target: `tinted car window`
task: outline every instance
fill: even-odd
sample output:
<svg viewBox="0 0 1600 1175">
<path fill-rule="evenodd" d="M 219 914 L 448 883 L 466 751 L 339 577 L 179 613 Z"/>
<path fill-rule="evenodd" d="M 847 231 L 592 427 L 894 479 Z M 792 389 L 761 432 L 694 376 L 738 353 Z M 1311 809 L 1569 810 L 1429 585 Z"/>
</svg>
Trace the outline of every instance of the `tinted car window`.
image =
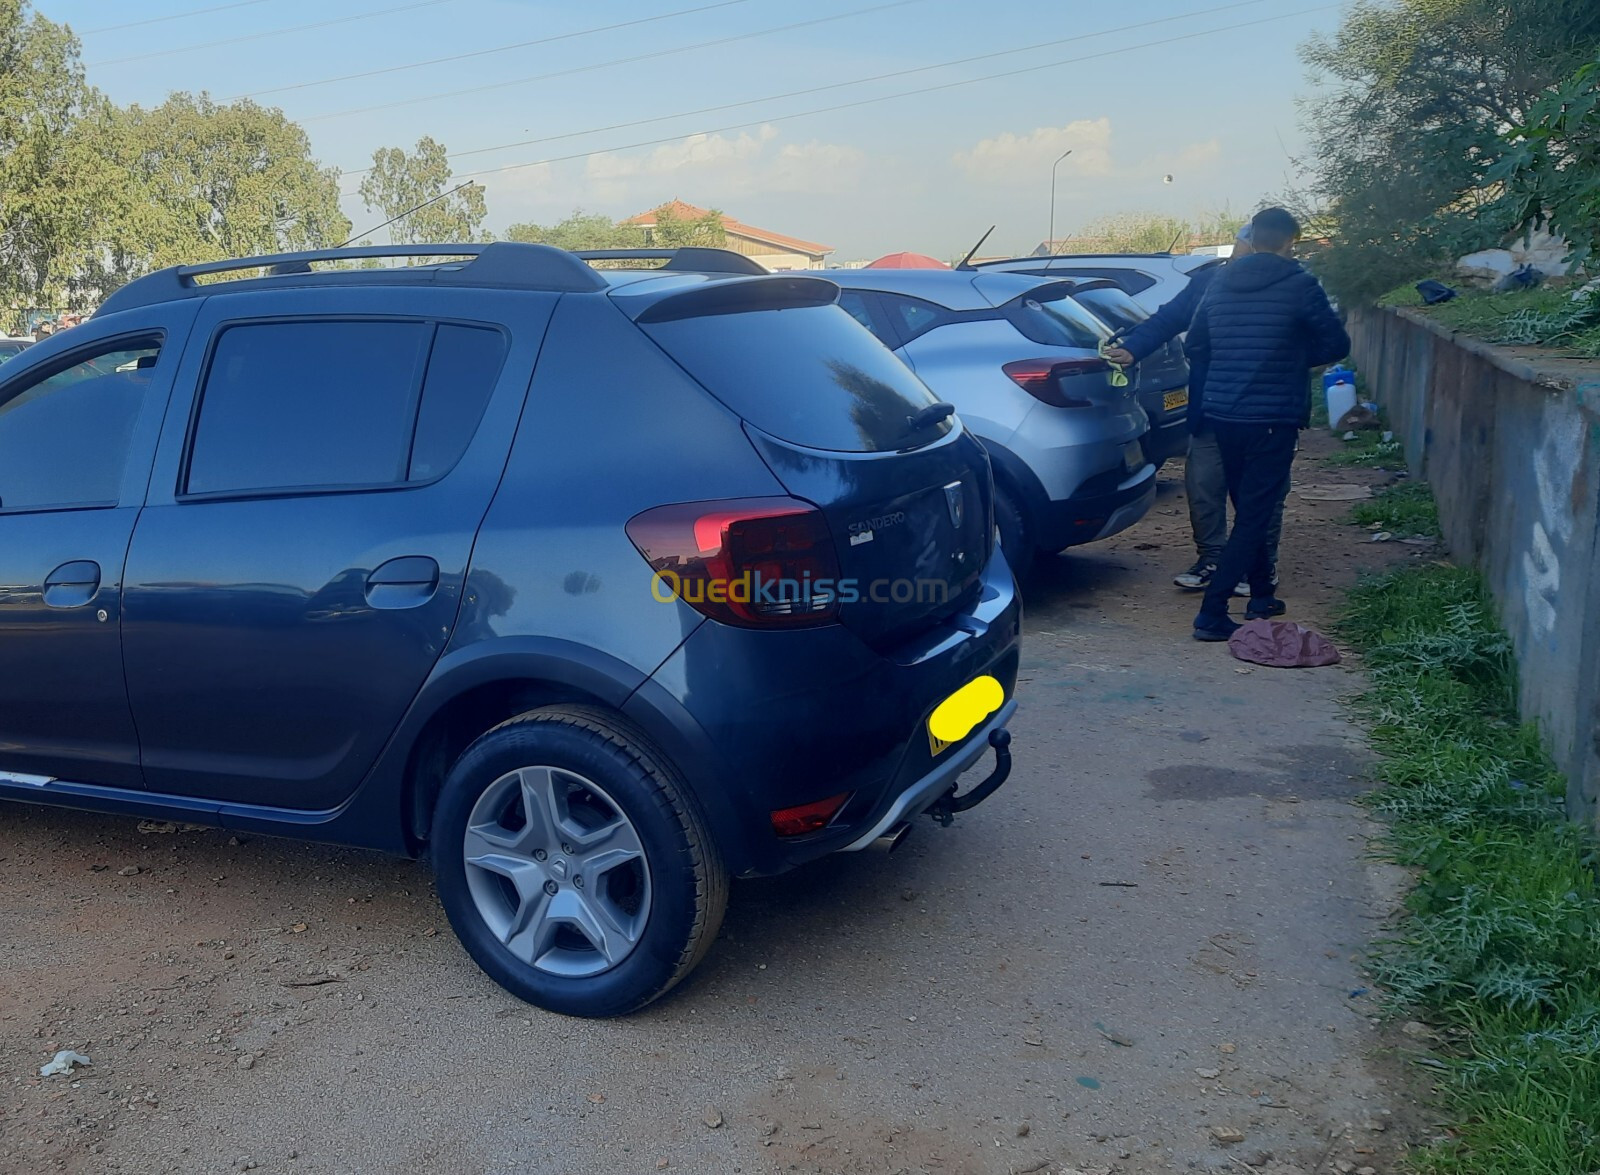
<svg viewBox="0 0 1600 1175">
<path fill-rule="evenodd" d="M 1072 298 L 1109 325 L 1120 330 L 1131 328 L 1148 319 L 1148 313 L 1123 290 L 1105 287 L 1074 291 Z"/>
<path fill-rule="evenodd" d="M 910 298 L 891 295 L 883 295 L 884 302 L 902 330 L 905 338 L 909 340 L 942 323 L 951 320 L 952 316 L 949 312 L 929 303 Z"/>
<path fill-rule="evenodd" d="M 1021 333 L 1031 341 L 1045 345 L 1094 350 L 1110 335 L 1106 327 L 1070 297 L 1063 293 L 1044 301 L 1026 297 L 1015 300 L 1004 307 L 1008 317 Z"/>
<path fill-rule="evenodd" d="M 0 340 L 0 365 L 20 354 L 25 348 L 26 344 L 20 341 Z"/>
<path fill-rule="evenodd" d="M 7 510 L 116 505 L 134 428 L 159 351 L 158 341 L 141 344 L 118 343 L 116 349 L 85 356 L 34 381 L 7 390 L 0 406 L 0 507 Z"/>
<path fill-rule="evenodd" d="M 810 447 L 838 451 L 869 451 L 901 449 L 908 444 L 907 417 L 937 401 L 922 383 L 870 333 L 836 305 L 828 305 L 703 316 L 650 324 L 645 331 L 719 400 L 757 428 L 783 440 Z M 950 430 L 949 420 L 917 432 L 915 440 L 927 444 Z"/>
<path fill-rule="evenodd" d="M 186 489 L 190 493 L 375 485 L 406 481 L 425 360 L 433 329 L 431 324 L 411 322 L 318 322 L 247 324 L 224 329 L 215 346 L 205 382 L 192 447 Z"/>
<path fill-rule="evenodd" d="M 439 325 L 428 363 L 407 479 L 422 482 L 444 475 L 457 463 L 476 431 L 507 353 L 505 336 L 492 329 L 445 324 Z"/>
<path fill-rule="evenodd" d="M 853 290 L 841 290 L 837 304 L 853 317 L 863 326 L 877 334 L 865 297 L 861 292 Z"/>
</svg>

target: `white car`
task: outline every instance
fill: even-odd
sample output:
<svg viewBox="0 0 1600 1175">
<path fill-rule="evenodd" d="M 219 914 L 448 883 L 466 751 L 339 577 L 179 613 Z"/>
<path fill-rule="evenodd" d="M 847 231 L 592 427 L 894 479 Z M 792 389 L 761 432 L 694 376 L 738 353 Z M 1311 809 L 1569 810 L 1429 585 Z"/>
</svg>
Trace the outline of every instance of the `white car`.
<svg viewBox="0 0 1600 1175">
<path fill-rule="evenodd" d="M 1195 272 L 1224 262 L 1223 256 L 1196 253 L 1186 254 L 1152 253 L 1148 254 L 1064 254 L 1018 258 L 978 263 L 973 267 L 985 272 L 1013 272 L 1039 277 L 1079 280 L 1108 279 L 1125 291 L 1150 314 L 1181 292 Z"/>
</svg>

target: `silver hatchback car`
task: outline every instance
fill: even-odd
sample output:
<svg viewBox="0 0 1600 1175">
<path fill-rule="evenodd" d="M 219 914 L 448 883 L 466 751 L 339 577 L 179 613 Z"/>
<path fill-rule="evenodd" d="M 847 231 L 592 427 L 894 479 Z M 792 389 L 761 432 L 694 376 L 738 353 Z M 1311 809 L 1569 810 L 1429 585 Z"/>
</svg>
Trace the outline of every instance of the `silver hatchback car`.
<svg viewBox="0 0 1600 1175">
<path fill-rule="evenodd" d="M 1140 441 L 1151 425 L 1131 386 L 1115 386 L 1098 347 L 1110 336 L 1106 326 L 1071 298 L 1072 284 L 1022 275 L 951 270 L 863 270 L 829 270 L 826 276 L 841 287 L 840 304 L 907 362 L 936 395 L 950 403 L 990 453 L 995 482 L 995 517 L 1009 561 L 1021 573 L 1035 554 L 1051 553 L 1118 533 L 1144 517 L 1156 495 L 1156 467 L 1147 460 Z"/>
</svg>

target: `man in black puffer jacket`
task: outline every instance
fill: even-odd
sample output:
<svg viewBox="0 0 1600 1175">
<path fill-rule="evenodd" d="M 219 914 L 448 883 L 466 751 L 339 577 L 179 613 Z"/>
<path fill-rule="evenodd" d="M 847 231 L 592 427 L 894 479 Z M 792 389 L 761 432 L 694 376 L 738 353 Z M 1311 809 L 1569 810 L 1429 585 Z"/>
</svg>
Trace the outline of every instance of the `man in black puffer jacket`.
<svg viewBox="0 0 1600 1175">
<path fill-rule="evenodd" d="M 1234 524 L 1194 622 L 1194 637 L 1201 640 L 1226 640 L 1239 626 L 1227 615 L 1232 586 L 1247 577 L 1251 592 L 1247 620 L 1283 614 L 1286 606 L 1274 596 L 1266 545 L 1273 514 L 1289 476 L 1300 429 L 1309 425 L 1309 370 L 1345 357 L 1351 342 L 1317 279 L 1289 256 L 1300 226 L 1287 210 L 1269 207 L 1252 218 L 1252 254 L 1229 264 L 1211 284 L 1191 326 L 1185 348 L 1205 370 L 1204 412 L 1215 431 L 1235 512 Z"/>
</svg>

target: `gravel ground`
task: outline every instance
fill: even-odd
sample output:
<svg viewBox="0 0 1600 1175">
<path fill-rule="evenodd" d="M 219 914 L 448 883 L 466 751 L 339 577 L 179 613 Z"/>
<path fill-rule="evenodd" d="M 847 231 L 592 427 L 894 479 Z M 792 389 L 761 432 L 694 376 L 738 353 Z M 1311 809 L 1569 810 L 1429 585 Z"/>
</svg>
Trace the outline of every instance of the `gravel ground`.
<svg viewBox="0 0 1600 1175">
<path fill-rule="evenodd" d="M 1419 1127 L 1403 1071 L 1372 1022 L 1360 954 L 1395 906 L 1400 878 L 1364 858 L 1370 826 L 1357 806 L 1366 751 L 1338 703 L 1356 684 L 1351 669 L 1255 670 L 1187 637 L 1194 601 L 1170 588 L 1170 575 L 1191 561 L 1177 464 L 1152 515 L 1131 532 L 1054 562 L 1030 598 L 1012 781 L 947 831 L 925 822 L 895 855 L 834 858 L 783 878 L 736 884 L 721 941 L 696 976 L 664 1003 L 622 1022 L 557 1019 L 514 1001 L 479 974 L 450 935 L 423 864 L 336 849 L 11 805 L 0 810 L 0 1168 L 6 1171 L 591 1172 L 1228 1172 L 1392 1171 L 1395 1152 Z M 1292 616 L 1315 623 L 1358 569 L 1421 552 L 1376 545 L 1337 521 L 1347 505 L 1291 500 L 1283 573 Z M 1299 481 L 1366 483 L 1377 474 L 1318 468 L 1314 436 Z M 89 1055 L 93 1066 L 41 1080 L 38 1068 L 64 1047 Z"/>
</svg>

